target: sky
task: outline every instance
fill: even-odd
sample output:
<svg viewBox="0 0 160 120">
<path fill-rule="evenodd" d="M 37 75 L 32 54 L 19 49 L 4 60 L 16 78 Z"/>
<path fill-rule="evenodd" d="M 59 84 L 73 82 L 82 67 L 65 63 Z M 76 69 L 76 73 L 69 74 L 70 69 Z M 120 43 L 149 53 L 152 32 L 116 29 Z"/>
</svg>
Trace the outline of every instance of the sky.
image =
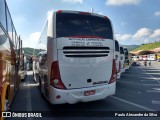
<svg viewBox="0 0 160 120">
<path fill-rule="evenodd" d="M 23 47 L 32 47 L 34 48 L 38 40 L 43 27 L 48 15 L 49 11 L 64 10 L 70 10 L 83 11 L 90 12 L 92 7 L 94 13 L 96 13 L 109 17 L 112 22 L 113 29 L 114 33 L 114 37 L 118 40 L 120 44 L 125 45 L 138 45 L 146 43 L 149 43 L 160 40 L 160 0 L 6 0 L 17 32 L 21 37 L 23 41 Z"/>
</svg>

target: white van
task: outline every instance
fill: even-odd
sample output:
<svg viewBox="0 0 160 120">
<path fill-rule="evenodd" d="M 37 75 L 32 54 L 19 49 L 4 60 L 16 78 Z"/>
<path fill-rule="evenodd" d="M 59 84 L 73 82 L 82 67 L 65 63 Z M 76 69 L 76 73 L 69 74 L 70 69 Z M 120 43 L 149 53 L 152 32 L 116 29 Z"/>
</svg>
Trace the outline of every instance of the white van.
<svg viewBox="0 0 160 120">
<path fill-rule="evenodd" d="M 33 72 L 33 77 L 36 82 L 39 83 L 39 58 L 38 60 L 39 55 L 38 53 L 38 56 L 33 56 L 32 58 L 33 62 L 32 66 Z"/>
<path fill-rule="evenodd" d="M 117 79 L 120 79 L 121 75 L 121 71 L 120 73 L 121 67 L 120 54 L 120 48 L 119 44 L 117 40 L 115 40 L 115 55 L 114 53 L 116 62 L 116 67 Z"/>
<path fill-rule="evenodd" d="M 55 12 L 50 13 L 40 37 L 36 50 L 39 50 L 43 51 L 39 55 L 39 78 L 41 91 L 44 95 L 47 100 L 52 104 L 61 104 L 66 103 L 73 104 L 79 102 L 84 102 L 98 100 L 106 98 L 108 96 L 115 94 L 116 86 L 116 66 L 114 58 L 114 46 L 113 33 L 112 26 L 110 20 L 105 16 L 86 12 L 70 11 L 60 10 Z"/>
<path fill-rule="evenodd" d="M 27 62 L 25 54 L 24 56 L 24 51 L 22 51 L 22 54 L 20 62 L 20 71 L 19 72 L 20 78 L 23 82 L 26 78 L 27 76 Z"/>
<path fill-rule="evenodd" d="M 120 50 L 120 63 L 121 69 L 121 73 L 125 72 L 125 56 L 124 49 L 121 45 Z"/>
</svg>

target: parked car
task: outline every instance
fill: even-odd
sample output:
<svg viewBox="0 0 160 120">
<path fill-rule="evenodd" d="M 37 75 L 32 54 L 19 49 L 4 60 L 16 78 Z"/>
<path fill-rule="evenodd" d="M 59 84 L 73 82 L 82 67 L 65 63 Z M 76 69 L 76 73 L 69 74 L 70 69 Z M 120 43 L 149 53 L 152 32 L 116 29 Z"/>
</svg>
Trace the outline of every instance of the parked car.
<svg viewBox="0 0 160 120">
<path fill-rule="evenodd" d="M 134 61 L 132 64 L 132 66 L 140 66 L 140 63 L 138 61 Z"/>
</svg>

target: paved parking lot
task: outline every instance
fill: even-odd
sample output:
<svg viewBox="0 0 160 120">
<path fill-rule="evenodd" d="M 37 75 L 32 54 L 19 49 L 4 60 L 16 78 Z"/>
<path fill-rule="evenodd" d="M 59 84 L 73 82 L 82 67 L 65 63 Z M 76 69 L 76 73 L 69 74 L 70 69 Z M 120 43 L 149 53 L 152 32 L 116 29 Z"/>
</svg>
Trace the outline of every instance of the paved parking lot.
<svg viewBox="0 0 160 120">
<path fill-rule="evenodd" d="M 33 79 L 32 72 L 28 72 L 28 76 L 26 80 L 22 82 L 18 92 L 15 98 L 11 107 L 11 111 L 39 111 L 43 112 L 45 111 L 49 111 L 53 114 L 55 113 L 54 112 L 59 110 L 70 111 L 80 111 L 83 113 L 84 111 L 88 112 L 93 111 L 100 111 L 99 113 L 102 111 L 106 112 L 106 114 L 110 111 L 114 111 L 112 112 L 119 111 L 130 111 L 130 112 L 134 111 L 138 111 L 142 112 L 147 111 L 153 112 L 154 111 L 160 111 L 160 70 L 159 68 L 160 64 L 155 62 L 153 62 L 151 66 L 144 67 L 143 65 L 138 66 L 134 66 L 132 67 L 123 74 L 121 79 L 117 81 L 117 87 L 116 94 L 107 98 L 103 100 L 86 103 L 80 103 L 72 105 L 67 104 L 63 105 L 50 105 L 41 95 L 38 86 L 39 85 L 35 83 Z M 116 117 L 116 119 L 126 120 L 131 119 L 137 120 L 141 119 L 146 120 L 158 120 L 158 117 L 130 117 L 132 118 L 124 117 Z M 75 119 L 71 117 L 47 117 L 49 118 L 45 118 L 45 120 L 58 119 Z M 81 118 L 76 118 L 76 119 L 87 119 L 85 120 L 92 119 L 97 119 L 95 115 L 96 114 L 91 114 L 95 117 L 89 117 L 89 118 L 82 114 Z M 115 117 L 102 117 L 99 119 L 115 120 Z M 27 119 L 36 120 L 44 120 L 44 118 L 24 118 L 24 120 L 29 120 Z M 11 118 L 8 120 L 16 120 L 20 119 L 22 120 L 22 118 Z M 72 116 L 72 113 L 68 113 L 71 114 Z"/>
</svg>

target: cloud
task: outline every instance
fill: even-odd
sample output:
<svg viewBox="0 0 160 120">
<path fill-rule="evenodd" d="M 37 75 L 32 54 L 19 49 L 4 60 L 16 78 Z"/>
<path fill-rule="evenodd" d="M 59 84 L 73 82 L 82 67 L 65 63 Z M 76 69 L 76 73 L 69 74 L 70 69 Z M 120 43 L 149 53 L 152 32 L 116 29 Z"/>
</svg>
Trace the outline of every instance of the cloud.
<svg viewBox="0 0 160 120">
<path fill-rule="evenodd" d="M 123 35 L 119 34 L 115 34 L 116 39 L 121 41 L 125 41 L 128 40 L 132 38 L 132 35 L 130 34 L 125 34 Z"/>
<path fill-rule="evenodd" d="M 23 41 L 23 47 L 28 47 L 35 48 L 35 47 L 37 44 L 40 36 L 40 32 L 33 32 L 35 33 L 31 33 L 27 39 L 26 37 Z"/>
<path fill-rule="evenodd" d="M 82 4 L 83 2 L 83 0 L 63 0 L 61 1 L 73 4 L 79 3 Z"/>
<path fill-rule="evenodd" d="M 155 16 L 160 17 L 160 11 L 158 11 L 154 13 Z"/>
<path fill-rule="evenodd" d="M 155 30 L 147 28 L 142 28 L 138 29 L 134 34 L 115 34 L 115 39 L 119 41 L 121 45 L 122 44 L 128 44 L 128 43 L 132 44 L 136 44 L 149 43 L 157 41 L 160 41 L 160 29 L 155 29 Z"/>
<path fill-rule="evenodd" d="M 160 40 L 160 29 L 156 29 L 154 30 L 147 28 L 141 28 L 133 35 L 132 39 L 134 42 L 141 43 L 148 43 L 158 41 Z"/>
<path fill-rule="evenodd" d="M 138 39 L 142 37 L 150 36 L 152 34 L 152 30 L 147 28 L 140 28 L 133 36 L 134 39 Z"/>
<path fill-rule="evenodd" d="M 160 29 L 156 29 L 151 36 L 152 38 L 159 37 L 160 39 Z"/>
<path fill-rule="evenodd" d="M 121 26 L 123 26 L 127 24 L 127 22 L 121 22 Z"/>
<path fill-rule="evenodd" d="M 140 3 L 141 0 L 106 0 L 106 5 L 112 6 L 116 6 L 129 5 L 135 5 L 139 3 Z"/>
<path fill-rule="evenodd" d="M 35 42 L 33 41 L 37 42 L 40 36 L 40 32 L 33 32 L 35 33 L 31 33 L 29 36 L 29 41 L 32 41 Z"/>
<path fill-rule="evenodd" d="M 143 42 L 145 43 L 149 43 L 149 39 L 144 39 Z"/>
</svg>

